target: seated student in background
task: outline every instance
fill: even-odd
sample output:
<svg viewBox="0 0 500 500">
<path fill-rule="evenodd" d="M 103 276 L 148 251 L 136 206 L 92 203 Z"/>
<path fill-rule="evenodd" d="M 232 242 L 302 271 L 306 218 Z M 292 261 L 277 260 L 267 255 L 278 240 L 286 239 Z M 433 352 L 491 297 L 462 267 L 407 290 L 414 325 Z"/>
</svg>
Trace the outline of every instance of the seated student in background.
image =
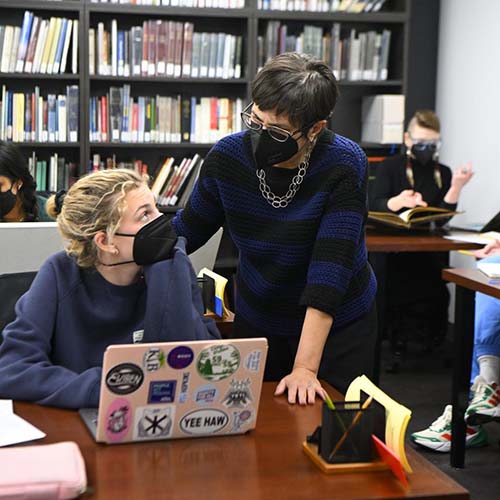
<svg viewBox="0 0 500 500">
<path fill-rule="evenodd" d="M 467 422 L 466 439 L 466 447 L 475 447 L 487 444 L 487 438 L 486 433 L 480 424 L 496 421 L 500 423 L 500 300 L 481 293 L 476 293 L 474 341 L 474 349 L 471 376 L 471 401 L 465 413 L 465 418 Z M 437 451 L 448 452 L 451 448 L 451 426 L 452 406 L 447 404 L 443 414 L 426 429 L 412 434 L 413 441 L 423 446 Z M 500 241 L 496 241 L 475 252 L 476 257 L 484 259 L 483 262 L 500 262 Z"/>
<path fill-rule="evenodd" d="M 44 207 L 45 200 L 40 196 L 36 194 L 36 184 L 28 169 L 28 166 L 25 159 L 16 145 L 9 142 L 0 142 L 0 222 L 24 222 L 47 221 L 53 220 L 48 216 Z"/>
<path fill-rule="evenodd" d="M 0 346 L 0 397 L 70 408 L 98 406 L 103 353 L 108 345 L 117 344 L 219 338 L 214 321 L 204 317 L 201 295 L 189 260 L 185 252 L 185 239 L 179 238 L 169 260 L 154 263 L 161 255 L 166 240 L 147 238 L 152 229 L 167 231 L 168 220 L 157 211 L 154 197 L 143 178 L 132 171 L 116 169 L 97 172 L 82 178 L 73 185 L 63 199 L 60 193 L 50 198 L 47 204 L 49 214 L 56 216 L 61 235 L 67 242 L 66 251 L 53 254 L 41 267 L 30 289 L 16 304 L 16 319 L 3 330 L 3 342 Z M 135 262 L 139 253 L 141 263 L 152 265 L 139 265 Z M 141 242 L 133 237 L 141 230 Z"/>
<path fill-rule="evenodd" d="M 410 121 L 404 136 L 406 150 L 405 154 L 386 159 L 377 169 L 369 209 L 373 211 L 399 212 L 419 206 L 432 206 L 455 210 L 462 189 L 473 176 L 472 165 L 459 166 L 452 174 L 449 167 L 439 163 L 438 158 L 440 143 L 440 120 L 433 111 L 422 110 L 416 112 Z M 395 321 L 388 326 L 391 330 L 399 333 L 412 330 L 416 326 L 428 347 L 441 342 L 446 334 L 449 294 L 445 283 L 441 278 L 441 270 L 448 265 L 448 252 L 402 252 L 389 255 L 387 259 L 387 275 L 386 279 L 388 292 L 387 304 Z"/>
</svg>

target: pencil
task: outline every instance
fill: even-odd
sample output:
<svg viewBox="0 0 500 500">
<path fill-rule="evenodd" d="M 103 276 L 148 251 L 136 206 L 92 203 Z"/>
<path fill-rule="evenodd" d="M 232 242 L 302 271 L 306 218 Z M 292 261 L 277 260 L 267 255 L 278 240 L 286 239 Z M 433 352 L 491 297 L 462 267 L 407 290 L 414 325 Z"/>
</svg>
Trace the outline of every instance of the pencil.
<svg viewBox="0 0 500 500">
<path fill-rule="evenodd" d="M 346 438 L 349 433 L 357 423 L 361 417 L 363 413 L 373 401 L 373 396 L 370 396 L 363 404 L 360 410 L 357 412 L 348 428 L 345 431 L 337 443 L 332 451 L 329 456 L 330 461 L 338 451 L 342 445 Z"/>
</svg>

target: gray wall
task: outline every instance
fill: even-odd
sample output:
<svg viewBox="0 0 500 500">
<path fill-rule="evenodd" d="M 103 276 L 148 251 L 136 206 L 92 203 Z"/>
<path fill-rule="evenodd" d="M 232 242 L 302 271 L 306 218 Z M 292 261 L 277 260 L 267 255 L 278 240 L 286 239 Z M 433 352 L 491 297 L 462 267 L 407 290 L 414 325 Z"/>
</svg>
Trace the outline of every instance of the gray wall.
<svg viewBox="0 0 500 500">
<path fill-rule="evenodd" d="M 485 222 L 500 210 L 500 0 L 441 0 L 436 98 L 436 109 L 442 121 L 442 141 L 441 161 L 455 169 L 461 162 L 472 161 L 476 174 L 462 192 L 459 203 L 459 209 L 464 210 L 464 214 L 457 216 L 454 220 L 468 223 Z M 476 259 L 453 252 L 450 261 L 454 267 L 473 267 Z M 452 320 L 454 303 L 452 294 L 450 314 Z"/>
<path fill-rule="evenodd" d="M 441 0 L 436 109 L 442 121 L 442 145 L 441 158 L 443 163 L 456 168 L 461 162 L 472 161 L 476 174 L 464 190 L 460 199 L 459 208 L 467 212 L 456 219 L 465 222 L 480 222 L 487 221 L 500 210 L 500 0 Z"/>
</svg>

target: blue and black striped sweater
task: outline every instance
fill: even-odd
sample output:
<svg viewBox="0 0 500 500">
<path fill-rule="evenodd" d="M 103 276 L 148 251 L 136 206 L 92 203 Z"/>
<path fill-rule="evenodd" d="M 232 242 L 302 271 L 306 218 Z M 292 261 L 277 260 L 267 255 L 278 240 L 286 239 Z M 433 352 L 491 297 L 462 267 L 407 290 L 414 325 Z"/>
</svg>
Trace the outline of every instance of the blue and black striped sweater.
<svg viewBox="0 0 500 500">
<path fill-rule="evenodd" d="M 364 232 L 366 214 L 367 162 L 363 150 L 350 140 L 326 130 L 320 134 L 311 156 L 308 171 L 298 192 L 286 208 L 273 208 L 261 194 L 252 152 L 251 134 L 247 131 L 225 137 L 214 146 L 207 156 L 192 194 L 185 209 L 177 213 L 173 225 L 178 234 L 187 237 L 189 252 L 201 247 L 224 223 L 239 251 L 239 264 L 237 278 L 236 316 L 260 335 L 300 336 L 306 308 L 313 307 L 334 316 L 333 331 L 337 331 L 368 312 L 375 300 L 376 280 L 368 263 Z M 266 180 L 275 194 L 283 195 L 297 170 L 269 167 Z"/>
</svg>

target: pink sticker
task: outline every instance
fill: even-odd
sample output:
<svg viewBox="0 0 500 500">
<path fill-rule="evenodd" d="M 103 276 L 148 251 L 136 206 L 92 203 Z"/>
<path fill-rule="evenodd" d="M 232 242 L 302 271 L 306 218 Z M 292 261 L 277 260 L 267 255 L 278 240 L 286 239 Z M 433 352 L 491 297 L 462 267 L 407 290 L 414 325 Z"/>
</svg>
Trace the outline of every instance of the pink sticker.
<svg viewBox="0 0 500 500">
<path fill-rule="evenodd" d="M 108 408 L 106 416 L 106 435 L 109 441 L 114 442 L 118 442 L 125 438 L 130 428 L 131 422 L 131 407 L 129 402 L 124 398 L 119 398 L 114 400 Z"/>
</svg>

